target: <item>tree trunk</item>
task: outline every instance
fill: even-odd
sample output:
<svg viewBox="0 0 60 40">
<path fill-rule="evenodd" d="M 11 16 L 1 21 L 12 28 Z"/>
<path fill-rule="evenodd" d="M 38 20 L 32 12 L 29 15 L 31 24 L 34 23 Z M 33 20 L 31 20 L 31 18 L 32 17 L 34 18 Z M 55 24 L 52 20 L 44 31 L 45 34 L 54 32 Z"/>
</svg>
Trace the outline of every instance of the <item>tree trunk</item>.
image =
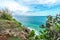
<svg viewBox="0 0 60 40">
<path fill-rule="evenodd" d="M 54 40 L 57 40 L 58 38 L 58 33 L 56 33 L 55 36 Z"/>
</svg>

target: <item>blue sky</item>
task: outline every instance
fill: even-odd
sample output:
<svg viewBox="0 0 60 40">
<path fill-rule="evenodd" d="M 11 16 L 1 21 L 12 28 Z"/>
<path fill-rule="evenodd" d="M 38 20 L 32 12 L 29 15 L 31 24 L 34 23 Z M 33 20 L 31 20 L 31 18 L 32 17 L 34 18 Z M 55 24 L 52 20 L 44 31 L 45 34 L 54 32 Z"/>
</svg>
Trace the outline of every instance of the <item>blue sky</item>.
<svg viewBox="0 0 60 40">
<path fill-rule="evenodd" d="M 55 15 L 60 13 L 60 0 L 0 0 L 0 8 L 7 8 L 14 13 L 11 14 L 15 15 L 19 15 L 28 16 L 43 16 L 50 15 L 55 16 Z"/>
</svg>

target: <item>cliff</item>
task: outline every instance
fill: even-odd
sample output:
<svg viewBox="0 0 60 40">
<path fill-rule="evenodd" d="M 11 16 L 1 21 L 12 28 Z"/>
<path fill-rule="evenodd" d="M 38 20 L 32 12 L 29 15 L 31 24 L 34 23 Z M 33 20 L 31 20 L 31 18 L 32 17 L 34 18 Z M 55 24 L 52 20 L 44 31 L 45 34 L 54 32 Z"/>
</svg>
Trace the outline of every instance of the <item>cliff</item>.
<svg viewBox="0 0 60 40">
<path fill-rule="evenodd" d="M 26 28 L 23 26 L 22 25 L 22 24 L 14 19 L 13 18 L 9 13 L 10 12 L 4 11 L 0 11 L 0 40 L 27 40 L 27 34 L 28 34 L 30 30 Z"/>
</svg>

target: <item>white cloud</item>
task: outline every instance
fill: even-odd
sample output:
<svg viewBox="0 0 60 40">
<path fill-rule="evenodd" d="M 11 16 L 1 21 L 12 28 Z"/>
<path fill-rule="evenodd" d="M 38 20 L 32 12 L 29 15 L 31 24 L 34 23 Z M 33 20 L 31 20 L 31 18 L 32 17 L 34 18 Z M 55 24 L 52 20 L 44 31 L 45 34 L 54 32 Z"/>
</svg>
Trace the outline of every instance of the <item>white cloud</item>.
<svg viewBox="0 0 60 40">
<path fill-rule="evenodd" d="M 24 6 L 23 6 L 12 0 L 3 0 L 5 1 L 0 0 L 0 7 L 4 7 L 10 9 L 12 11 L 16 11 L 17 10 L 25 12 L 28 11 L 28 7 Z"/>
<path fill-rule="evenodd" d="M 55 4 L 57 0 L 39 0 L 37 1 L 41 4 L 46 4 L 50 5 Z"/>
<path fill-rule="evenodd" d="M 31 4 L 42 4 L 42 5 L 47 5 L 48 6 L 60 5 L 60 0 L 17 0 L 15 1 L 15 0 L 5 0 L 3 1 L 3 0 L 0 0 L 0 7 L 5 7 L 9 9 L 12 11 L 16 12 L 16 13 L 14 13 L 16 15 L 17 14 L 17 15 L 26 15 L 26 16 L 39 16 L 39 15 L 48 15 L 43 13 L 43 12 L 48 13 L 44 11 L 43 12 L 40 11 L 39 13 L 37 12 L 37 13 L 33 13 L 33 12 L 27 12 L 33 10 L 34 10 L 29 8 L 28 6 L 25 5 L 31 5 Z M 17 1 L 18 1 L 18 2 Z M 18 3 L 19 2 L 19 3 Z"/>
<path fill-rule="evenodd" d="M 18 0 L 18 2 L 25 4 L 25 3 L 29 5 L 30 4 L 41 4 L 49 6 L 60 4 L 60 0 Z"/>
</svg>

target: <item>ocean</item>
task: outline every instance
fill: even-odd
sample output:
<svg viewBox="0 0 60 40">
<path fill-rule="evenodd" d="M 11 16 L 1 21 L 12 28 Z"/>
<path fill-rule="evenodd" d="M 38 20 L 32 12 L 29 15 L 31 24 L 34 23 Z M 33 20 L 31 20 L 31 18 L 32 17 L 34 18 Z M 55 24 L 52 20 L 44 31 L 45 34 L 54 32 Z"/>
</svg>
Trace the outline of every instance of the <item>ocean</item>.
<svg viewBox="0 0 60 40">
<path fill-rule="evenodd" d="M 40 27 L 43 23 L 45 26 L 47 18 L 46 16 L 20 16 L 16 15 L 14 16 L 13 16 L 16 20 L 20 22 L 25 26 L 31 29 L 32 29 L 37 33 L 41 30 L 42 30 Z"/>
</svg>

